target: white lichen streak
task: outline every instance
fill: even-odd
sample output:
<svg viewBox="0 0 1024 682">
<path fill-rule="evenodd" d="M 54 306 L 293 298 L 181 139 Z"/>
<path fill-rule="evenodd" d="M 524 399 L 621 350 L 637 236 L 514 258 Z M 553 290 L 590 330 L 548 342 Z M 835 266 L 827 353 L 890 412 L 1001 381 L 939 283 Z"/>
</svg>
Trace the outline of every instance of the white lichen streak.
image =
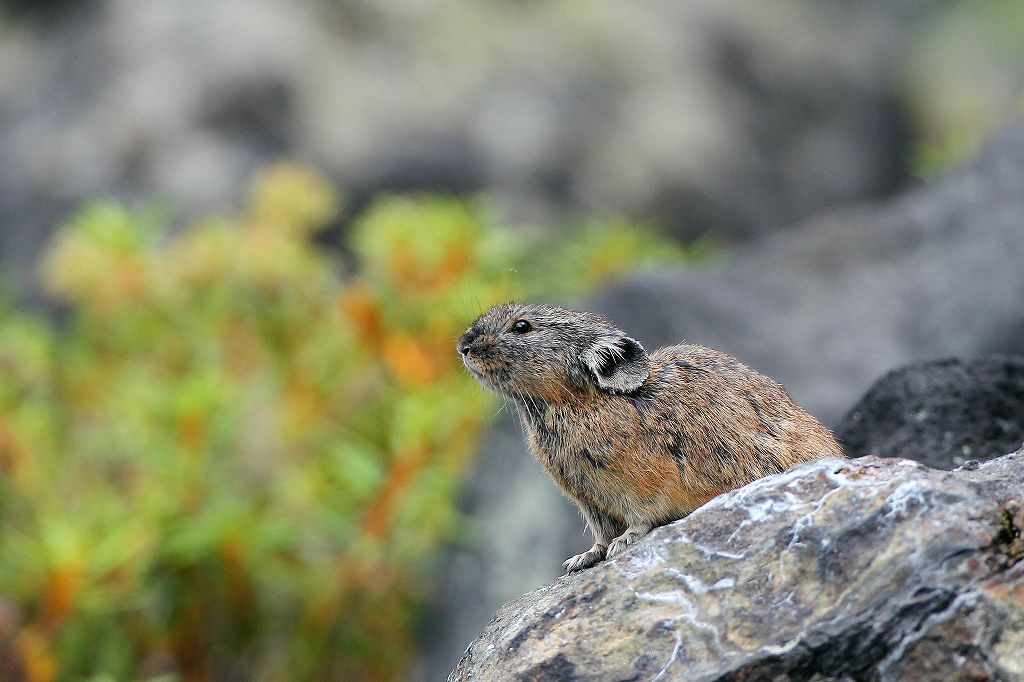
<svg viewBox="0 0 1024 682">
<path fill-rule="evenodd" d="M 786 548 L 780 553 L 778 561 L 778 576 L 780 581 L 786 581 L 786 558 L 796 547 L 806 547 L 801 537 L 803 532 L 815 526 L 815 518 L 826 506 L 833 496 L 853 490 L 870 490 L 869 495 L 876 495 L 891 484 L 889 480 L 873 480 L 868 477 L 853 479 L 845 473 L 853 468 L 860 468 L 864 465 L 836 460 L 820 460 L 814 464 L 833 487 L 815 501 L 804 502 L 797 499 L 790 511 L 795 511 L 810 508 L 807 512 L 802 514 L 792 525 L 792 536 Z M 790 481 L 785 484 L 787 488 L 794 482 Z M 803 467 L 798 467 L 795 471 L 799 471 Z"/>
<path fill-rule="evenodd" d="M 683 582 L 692 593 L 702 595 L 706 594 L 711 591 L 726 589 L 733 587 L 735 584 L 735 578 L 729 577 L 721 578 L 712 585 L 708 585 L 697 577 L 683 572 L 675 568 L 669 567 L 665 572 Z"/>
<path fill-rule="evenodd" d="M 675 537 L 675 541 L 681 541 L 690 545 L 708 557 L 718 557 L 736 560 L 741 560 L 746 558 L 746 554 L 739 552 L 731 552 L 727 550 L 714 548 L 698 542 L 692 538 L 684 531 L 678 531 Z"/>
<path fill-rule="evenodd" d="M 978 594 L 973 588 L 955 597 L 946 608 L 939 612 L 933 613 L 924 618 L 915 630 L 902 636 L 897 644 L 877 666 L 883 680 L 894 679 L 889 673 L 889 668 L 902 660 L 908 647 L 916 643 L 930 632 L 934 626 L 944 624 L 952 618 L 966 605 L 974 604 L 979 598 Z"/>
<path fill-rule="evenodd" d="M 611 565 L 624 577 L 631 581 L 659 566 L 664 565 L 667 561 L 660 546 L 644 543 L 633 548 L 631 552 L 622 555 L 612 560 Z"/>
<path fill-rule="evenodd" d="M 634 592 L 636 598 L 655 603 L 678 605 L 681 612 L 674 617 L 664 621 L 664 625 L 673 629 L 675 644 L 668 660 L 658 674 L 652 680 L 662 679 L 671 666 L 678 658 L 682 643 L 683 633 L 678 627 L 679 622 L 687 622 L 693 629 L 709 632 L 712 637 L 715 651 L 720 654 L 722 650 L 721 635 L 715 626 L 699 619 L 698 609 L 693 601 L 689 598 L 690 594 L 702 595 L 714 590 L 723 590 L 735 586 L 735 578 L 727 577 L 720 579 L 710 586 L 695 576 L 690 575 L 671 567 L 666 567 L 664 572 L 682 582 L 690 592 L 680 589 L 661 592 Z M 633 552 L 624 556 L 622 561 L 613 561 L 612 564 L 624 578 L 631 582 L 640 576 L 665 565 L 666 559 L 663 553 L 665 545 L 645 545 L 635 548 Z M 742 556 L 729 554 L 728 558 L 742 558 Z M 722 554 L 711 550 L 707 551 L 713 554 Z"/>
<path fill-rule="evenodd" d="M 747 517 L 740 522 L 725 542 L 731 543 L 743 529 L 773 516 L 797 513 L 801 514 L 793 523 L 791 540 L 780 555 L 778 576 L 781 581 L 785 579 L 785 556 L 795 548 L 803 545 L 801 534 L 814 525 L 814 518 L 838 492 L 853 489 L 880 489 L 889 484 L 884 481 L 874 481 L 866 477 L 857 481 L 845 475 L 842 471 L 865 466 L 845 460 L 829 458 L 802 465 L 781 474 L 761 479 L 730 493 L 716 497 L 690 515 L 690 519 L 718 510 L 741 510 Z M 791 490 L 796 485 L 806 484 L 808 473 L 816 470 L 834 486 L 815 501 L 804 501 Z M 704 552 L 719 556 L 728 553 L 720 549 L 701 547 Z M 743 554 L 730 554 L 735 558 L 743 558 Z M 784 498 L 779 499 L 776 494 L 781 490 Z M 681 539 L 688 539 L 681 533 Z M 910 466 L 918 466 L 911 461 Z"/>
<path fill-rule="evenodd" d="M 677 659 L 682 643 L 682 633 L 678 630 L 674 631 L 675 640 L 675 644 L 669 659 L 657 675 L 651 678 L 651 682 L 655 682 L 663 678 L 671 665 Z"/>
<path fill-rule="evenodd" d="M 888 510 L 884 515 L 885 519 L 895 520 L 907 514 L 910 503 L 915 502 L 922 507 L 928 506 L 924 497 L 924 492 L 935 489 L 933 485 L 929 480 L 919 479 L 905 482 L 899 485 L 887 498 Z"/>
<path fill-rule="evenodd" d="M 671 604 L 679 606 L 682 612 L 677 616 L 663 621 L 664 625 L 673 628 L 675 644 L 668 660 L 658 674 L 653 677 L 652 681 L 660 679 L 664 676 L 673 663 L 677 660 L 682 643 L 682 632 L 676 625 L 683 620 L 694 629 L 710 632 L 714 642 L 714 652 L 720 656 L 722 652 L 721 637 L 717 627 L 698 618 L 699 613 L 697 607 L 688 597 L 688 593 L 682 590 L 672 590 L 672 591 L 656 593 L 641 592 L 635 593 L 638 598 L 654 603 Z"/>
</svg>

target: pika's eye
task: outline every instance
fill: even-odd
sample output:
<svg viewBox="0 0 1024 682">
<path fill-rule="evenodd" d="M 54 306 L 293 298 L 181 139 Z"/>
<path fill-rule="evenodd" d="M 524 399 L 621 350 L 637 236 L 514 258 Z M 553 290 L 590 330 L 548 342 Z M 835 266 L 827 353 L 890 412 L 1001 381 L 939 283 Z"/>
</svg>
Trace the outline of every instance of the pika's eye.
<svg viewBox="0 0 1024 682">
<path fill-rule="evenodd" d="M 524 334 L 532 330 L 533 328 L 531 324 L 528 321 L 520 319 L 518 320 L 511 326 L 510 331 L 517 334 Z"/>
</svg>

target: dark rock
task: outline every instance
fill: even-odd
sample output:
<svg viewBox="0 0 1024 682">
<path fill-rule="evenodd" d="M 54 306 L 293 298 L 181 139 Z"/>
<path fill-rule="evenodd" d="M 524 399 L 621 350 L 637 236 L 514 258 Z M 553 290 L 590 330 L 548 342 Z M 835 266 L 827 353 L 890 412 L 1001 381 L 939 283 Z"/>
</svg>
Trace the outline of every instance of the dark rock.
<svg viewBox="0 0 1024 682">
<path fill-rule="evenodd" d="M 1024 451 L 982 464 L 975 471 L 943 472 L 904 460 L 870 458 L 813 462 L 720 496 L 686 518 L 657 530 L 618 557 L 584 572 L 561 578 L 502 607 L 451 674 L 450 680 L 531 679 L 643 680 L 978 679 L 1024 680 L 1024 549 L 1018 543 L 1024 520 L 1019 500 L 1024 479 Z"/>
<path fill-rule="evenodd" d="M 913 459 L 934 468 L 953 469 L 962 465 L 966 469 L 968 460 L 987 460 L 1014 449 L 1024 442 L 1024 357 L 995 355 L 964 361 L 951 359 L 919 364 L 892 371 L 878 381 L 847 415 L 836 429 L 836 434 L 848 456 L 870 455 Z"/>
</svg>

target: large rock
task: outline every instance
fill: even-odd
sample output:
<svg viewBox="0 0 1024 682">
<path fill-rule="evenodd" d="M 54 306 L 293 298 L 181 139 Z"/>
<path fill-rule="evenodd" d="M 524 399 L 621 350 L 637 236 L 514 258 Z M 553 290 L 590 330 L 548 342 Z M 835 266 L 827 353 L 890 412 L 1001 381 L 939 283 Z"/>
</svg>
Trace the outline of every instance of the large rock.
<svg viewBox="0 0 1024 682">
<path fill-rule="evenodd" d="M 828 423 L 834 424 L 879 376 L 896 367 L 941 357 L 1024 352 L 1024 191 L 1024 122 L 1008 127 L 973 161 L 940 180 L 882 204 L 832 212 L 762 242 L 746 246 L 726 260 L 698 270 L 639 275 L 608 290 L 588 305 L 606 313 L 649 348 L 686 339 L 727 350 L 783 383 L 798 402 Z M 439 601 L 445 604 L 444 618 L 435 620 L 428 644 L 435 672 L 481 627 L 499 604 L 541 584 L 532 572 L 508 572 L 504 557 L 529 556 L 553 575 L 561 560 L 590 546 L 581 521 L 528 454 L 517 425 L 510 421 L 500 424 L 484 446 L 469 495 L 484 502 L 467 508 L 479 530 L 475 548 L 454 550 L 460 566 L 474 566 L 474 572 L 446 570 Z M 970 390 L 949 381 L 935 401 L 956 401 L 946 409 L 976 415 Z M 547 538 L 573 538 L 563 546 L 527 542 L 527 533 L 537 532 L 536 510 L 546 509 L 538 530 Z M 884 454 L 898 457 L 922 452 L 914 447 L 905 455 L 897 447 Z M 924 442 L 939 443 L 944 436 L 937 431 Z M 1010 451 L 1001 435 L 993 445 Z"/>
<path fill-rule="evenodd" d="M 588 680 L 979 679 L 1024 680 L 1024 505 L 1024 451 L 965 470 L 940 472 L 909 461 L 873 458 L 817 461 L 720 496 L 684 519 L 657 530 L 619 556 L 592 569 L 560 579 L 503 606 L 452 673 L 451 680 Z"/>
<path fill-rule="evenodd" d="M 952 469 L 969 460 L 987 460 L 1014 449 L 1024 442 L 1024 356 L 1006 356 L 992 355 L 965 361 L 949 359 L 919 364 L 894 370 L 878 380 L 837 427 L 836 434 L 848 456 L 897 456 L 912 459 L 935 468 Z"/>
</svg>

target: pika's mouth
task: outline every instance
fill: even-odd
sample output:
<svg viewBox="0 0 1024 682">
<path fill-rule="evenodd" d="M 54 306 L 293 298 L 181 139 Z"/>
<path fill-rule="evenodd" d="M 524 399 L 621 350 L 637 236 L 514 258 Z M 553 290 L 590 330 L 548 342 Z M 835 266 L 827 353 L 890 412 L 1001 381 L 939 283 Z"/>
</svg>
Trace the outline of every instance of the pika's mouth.
<svg viewBox="0 0 1024 682">
<path fill-rule="evenodd" d="M 478 379 L 485 379 L 483 372 L 474 366 L 473 362 L 469 356 L 463 356 L 463 363 L 466 368 Z"/>
</svg>

